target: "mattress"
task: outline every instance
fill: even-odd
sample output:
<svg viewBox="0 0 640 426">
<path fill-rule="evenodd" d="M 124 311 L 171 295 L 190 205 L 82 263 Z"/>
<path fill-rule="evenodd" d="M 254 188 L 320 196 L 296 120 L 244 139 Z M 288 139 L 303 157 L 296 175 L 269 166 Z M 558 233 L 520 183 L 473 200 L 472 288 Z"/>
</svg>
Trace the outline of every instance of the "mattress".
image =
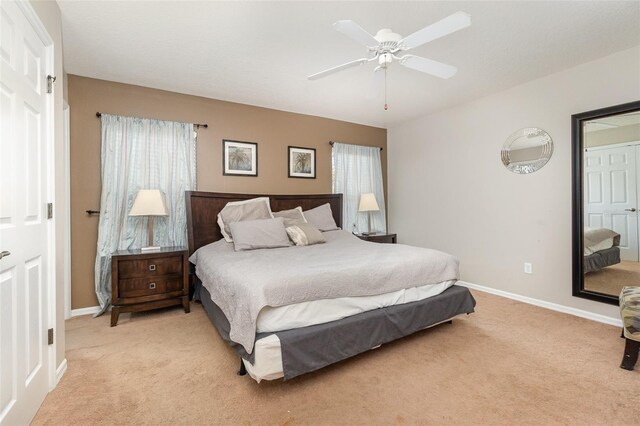
<svg viewBox="0 0 640 426">
<path fill-rule="evenodd" d="M 257 333 L 273 332 L 309 326 L 333 321 L 375 309 L 422 300 L 440 294 L 454 284 L 457 280 L 449 280 L 444 282 L 405 289 L 373 296 L 348 297 L 318 300 L 276 307 L 265 307 L 259 313 L 257 321 Z"/>
</svg>

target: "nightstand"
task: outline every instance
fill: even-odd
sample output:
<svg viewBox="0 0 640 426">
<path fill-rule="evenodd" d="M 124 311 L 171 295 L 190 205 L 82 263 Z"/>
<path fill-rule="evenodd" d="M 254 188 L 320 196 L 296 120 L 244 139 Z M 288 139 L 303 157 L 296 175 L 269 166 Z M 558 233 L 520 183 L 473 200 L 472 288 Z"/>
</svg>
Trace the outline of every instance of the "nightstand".
<svg viewBox="0 0 640 426">
<path fill-rule="evenodd" d="M 388 243 L 393 244 L 397 243 L 397 234 L 393 234 L 375 233 L 377 234 L 363 235 L 356 235 L 361 239 L 367 241 L 381 243 Z"/>
<path fill-rule="evenodd" d="M 181 304 L 186 314 L 190 312 L 188 277 L 188 250 L 183 247 L 166 247 L 159 251 L 143 253 L 139 250 L 125 250 L 115 252 L 112 257 L 111 275 L 112 296 L 111 327 L 117 325 L 119 314 L 123 312 L 137 312 Z"/>
</svg>

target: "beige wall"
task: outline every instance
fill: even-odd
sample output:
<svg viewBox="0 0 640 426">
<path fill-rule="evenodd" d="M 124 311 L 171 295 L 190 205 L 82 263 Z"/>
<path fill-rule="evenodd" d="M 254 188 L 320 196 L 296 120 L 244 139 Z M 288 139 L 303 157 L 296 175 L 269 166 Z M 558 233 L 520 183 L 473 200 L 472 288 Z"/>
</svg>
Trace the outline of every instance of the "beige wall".
<svg viewBox="0 0 640 426">
<path fill-rule="evenodd" d="M 56 218 L 62 218 L 66 209 L 65 188 L 64 150 L 63 131 L 63 95 L 65 91 L 63 77 L 63 53 L 61 15 L 57 3 L 53 1 L 30 1 L 31 4 L 54 43 L 54 75 L 60 77 L 56 81 L 54 91 L 54 157 L 55 191 L 54 198 L 55 242 L 56 257 L 55 261 L 56 297 L 56 321 L 54 334 L 56 343 L 56 364 L 58 368 L 65 358 L 65 337 L 64 276 L 65 255 L 64 250 L 64 237 L 66 230 L 64 221 Z"/>
<path fill-rule="evenodd" d="M 331 193 L 331 140 L 348 143 L 383 147 L 382 157 L 383 171 L 386 186 L 386 130 L 323 118 L 268 109 L 76 76 L 68 75 L 68 93 L 71 115 L 71 165 L 72 309 L 98 305 L 94 290 L 94 262 L 96 250 L 98 217 L 88 217 L 84 211 L 88 209 L 99 209 L 100 189 L 100 120 L 94 115 L 97 111 L 114 114 L 209 124 L 209 128 L 199 130 L 197 149 L 197 181 L 199 190 L 209 191 L 251 193 Z M 258 177 L 231 177 L 222 175 L 222 138 L 258 142 Z M 317 148 L 317 179 L 295 179 L 287 177 L 287 145 Z"/>
<path fill-rule="evenodd" d="M 618 307 L 572 297 L 571 182 L 571 115 L 640 99 L 640 46 L 512 88 L 508 90 L 391 128 L 388 132 L 389 204 L 390 230 L 397 233 L 402 242 L 444 250 L 460 257 L 461 279 L 481 285 L 619 319 Z M 540 171 L 528 175 L 510 173 L 501 163 L 500 150 L 507 137 L 519 128 L 538 126 L 550 134 L 554 142 L 554 155 Z M 533 263 L 533 275 L 523 274 L 523 262 Z"/>
<path fill-rule="evenodd" d="M 615 128 L 599 130 L 585 133 L 585 142 L 584 140 L 585 147 L 592 147 L 608 145 L 620 143 L 640 141 L 640 124 L 632 125 Z"/>
</svg>

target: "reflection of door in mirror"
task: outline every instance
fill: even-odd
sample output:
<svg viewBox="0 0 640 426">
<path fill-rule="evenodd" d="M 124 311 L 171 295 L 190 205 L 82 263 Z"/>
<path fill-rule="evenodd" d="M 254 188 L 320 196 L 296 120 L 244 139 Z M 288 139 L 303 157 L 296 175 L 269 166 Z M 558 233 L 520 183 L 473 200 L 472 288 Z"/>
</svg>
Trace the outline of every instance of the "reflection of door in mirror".
<svg viewBox="0 0 640 426">
<path fill-rule="evenodd" d="M 638 212 L 638 191 L 640 187 L 640 111 L 631 113 L 607 116 L 583 122 L 583 210 L 584 232 L 583 237 L 584 261 L 583 265 L 584 279 L 583 290 L 614 296 L 618 296 L 623 286 L 640 286 L 640 247 L 639 242 L 640 216 Z"/>
</svg>

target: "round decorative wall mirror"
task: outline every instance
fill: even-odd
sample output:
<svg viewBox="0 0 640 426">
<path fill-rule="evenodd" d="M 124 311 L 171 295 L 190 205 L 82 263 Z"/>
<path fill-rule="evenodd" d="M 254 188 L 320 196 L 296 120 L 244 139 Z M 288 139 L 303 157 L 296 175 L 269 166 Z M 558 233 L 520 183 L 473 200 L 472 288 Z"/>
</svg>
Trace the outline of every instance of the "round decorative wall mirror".
<svg viewBox="0 0 640 426">
<path fill-rule="evenodd" d="M 541 129 L 533 127 L 521 129 L 511 134 L 507 139 L 503 146 L 501 153 L 501 158 L 503 163 L 507 169 L 515 173 L 522 174 L 526 174 L 534 172 L 543 167 L 549 160 L 553 152 L 553 142 L 549 134 L 545 131 Z"/>
</svg>

